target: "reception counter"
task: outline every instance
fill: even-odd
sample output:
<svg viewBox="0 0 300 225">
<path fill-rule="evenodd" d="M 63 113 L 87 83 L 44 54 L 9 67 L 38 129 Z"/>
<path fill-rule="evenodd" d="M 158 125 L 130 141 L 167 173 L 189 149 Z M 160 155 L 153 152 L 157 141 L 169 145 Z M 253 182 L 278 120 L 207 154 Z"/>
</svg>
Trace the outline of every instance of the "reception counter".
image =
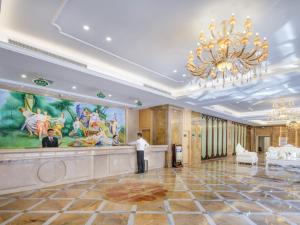
<svg viewBox="0 0 300 225">
<path fill-rule="evenodd" d="M 129 173 L 134 173 L 136 170 L 136 151 L 134 146 L 109 146 L 106 147 L 63 148 L 39 149 L 4 149 L 0 150 L 0 195 L 15 192 L 56 185 L 92 179 L 96 179 L 111 176 Z M 165 164 L 165 152 L 167 149 L 167 145 L 161 145 L 157 146 L 150 146 L 145 153 L 145 157 L 148 161 L 148 169 L 163 168 Z"/>
</svg>

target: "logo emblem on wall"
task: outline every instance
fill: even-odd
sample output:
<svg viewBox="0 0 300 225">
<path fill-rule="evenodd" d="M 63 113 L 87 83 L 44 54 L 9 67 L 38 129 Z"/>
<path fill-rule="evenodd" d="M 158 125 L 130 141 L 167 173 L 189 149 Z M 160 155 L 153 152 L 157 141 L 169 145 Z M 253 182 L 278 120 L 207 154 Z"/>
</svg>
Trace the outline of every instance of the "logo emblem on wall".
<svg viewBox="0 0 300 225">
<path fill-rule="evenodd" d="M 47 79 L 41 78 L 36 78 L 38 79 L 34 79 L 33 81 L 36 85 L 41 86 L 43 86 L 44 87 L 49 85 L 49 81 L 45 80 Z"/>
<path fill-rule="evenodd" d="M 97 97 L 101 98 L 105 98 L 107 96 L 101 91 L 100 91 L 97 93 Z"/>
</svg>

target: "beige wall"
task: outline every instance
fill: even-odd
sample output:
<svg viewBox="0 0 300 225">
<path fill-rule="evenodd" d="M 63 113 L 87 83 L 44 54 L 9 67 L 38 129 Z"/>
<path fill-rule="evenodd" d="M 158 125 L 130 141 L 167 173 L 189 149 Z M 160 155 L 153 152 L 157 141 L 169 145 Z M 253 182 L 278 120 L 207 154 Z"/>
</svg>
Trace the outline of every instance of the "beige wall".
<svg viewBox="0 0 300 225">
<path fill-rule="evenodd" d="M 232 141 L 232 136 L 234 135 L 233 132 L 233 125 L 231 121 L 227 121 L 227 156 L 232 156 L 232 155 L 234 151 L 234 147 Z"/>
<path fill-rule="evenodd" d="M 132 141 L 136 140 L 136 135 L 139 130 L 139 110 L 132 109 L 128 109 L 127 107 L 126 112 L 126 139 L 127 143 Z"/>
<path fill-rule="evenodd" d="M 251 146 L 251 150 L 257 151 L 257 138 L 260 136 L 266 136 L 270 137 L 270 142 L 271 146 L 276 147 L 280 146 L 279 145 L 279 137 L 287 137 L 288 144 L 291 144 L 295 146 L 300 147 L 300 133 L 299 129 L 287 129 L 287 127 L 283 125 L 279 125 L 277 126 L 254 127 L 251 127 L 251 142 L 250 140 Z"/>
<path fill-rule="evenodd" d="M 185 109 L 183 111 L 183 135 L 182 139 L 183 155 L 183 162 L 185 163 L 189 163 L 191 160 L 190 156 L 191 156 L 190 152 L 191 148 L 191 114 L 192 114 L 191 110 Z"/>
</svg>

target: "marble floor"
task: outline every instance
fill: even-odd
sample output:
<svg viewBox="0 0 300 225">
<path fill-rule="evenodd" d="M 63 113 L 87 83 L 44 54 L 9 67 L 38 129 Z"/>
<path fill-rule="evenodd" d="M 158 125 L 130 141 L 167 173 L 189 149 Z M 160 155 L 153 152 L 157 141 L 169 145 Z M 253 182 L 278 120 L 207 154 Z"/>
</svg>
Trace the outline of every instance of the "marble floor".
<svg viewBox="0 0 300 225">
<path fill-rule="evenodd" d="M 144 175 L 132 174 L 51 187 L 37 190 L 0 196 L 0 223 L 16 225 L 39 224 L 51 224 L 55 225 L 64 224 L 77 225 L 81 224 L 122 225 L 174 225 L 236 224 L 240 225 L 249 224 L 300 224 L 300 172 L 294 168 L 270 167 L 267 172 L 262 164 L 253 167 L 246 165 L 235 165 L 231 159 L 207 161 L 196 167 L 187 167 L 175 169 L 163 169 L 150 171 Z"/>
</svg>

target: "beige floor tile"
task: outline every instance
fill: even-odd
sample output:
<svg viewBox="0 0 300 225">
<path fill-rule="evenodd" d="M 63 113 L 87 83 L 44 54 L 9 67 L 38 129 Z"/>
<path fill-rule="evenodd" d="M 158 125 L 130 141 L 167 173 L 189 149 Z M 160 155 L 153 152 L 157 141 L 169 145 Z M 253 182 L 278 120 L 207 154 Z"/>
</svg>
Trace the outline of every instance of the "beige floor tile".
<svg viewBox="0 0 300 225">
<path fill-rule="evenodd" d="M 207 186 L 205 185 L 187 185 L 187 186 L 189 190 L 198 191 L 208 191 L 209 190 Z"/>
<path fill-rule="evenodd" d="M 53 225 L 84 225 L 88 220 L 91 216 L 93 214 L 73 214 L 69 213 L 67 214 L 65 213 L 60 215 L 50 224 Z"/>
<path fill-rule="evenodd" d="M 283 200 L 300 200 L 300 195 L 296 193 L 286 192 L 273 192 L 269 194 L 273 194 L 272 195 L 279 198 Z"/>
<path fill-rule="evenodd" d="M 251 201 L 235 201 L 233 202 L 229 202 L 229 204 L 235 207 L 242 212 L 270 212 L 256 203 Z"/>
<path fill-rule="evenodd" d="M 49 199 L 33 208 L 32 211 L 58 211 L 63 209 L 71 200 L 59 199 Z"/>
<path fill-rule="evenodd" d="M 214 191 L 233 191 L 234 189 L 227 185 L 209 185 L 210 188 Z"/>
<path fill-rule="evenodd" d="M 54 215 L 55 214 L 47 213 L 24 213 L 26 214 L 22 214 L 19 218 L 18 216 L 16 219 L 9 223 L 9 225 L 41 225 L 47 221 L 50 217 Z"/>
<path fill-rule="evenodd" d="M 249 225 L 249 224 L 246 219 L 246 217 L 242 215 L 232 214 L 213 214 L 211 216 L 214 221 L 216 225 L 231 225 L 235 224 L 240 225 Z"/>
<path fill-rule="evenodd" d="M 93 225 L 126 225 L 128 224 L 129 214 L 98 214 L 96 218 L 92 224 Z"/>
<path fill-rule="evenodd" d="M 36 191 L 28 195 L 26 195 L 26 198 L 46 198 L 52 195 L 58 191 L 54 190 L 39 190 L 41 191 Z"/>
<path fill-rule="evenodd" d="M 247 198 L 240 194 L 236 192 L 222 192 L 218 191 L 217 193 L 223 197 L 224 199 L 229 200 L 247 200 Z"/>
<path fill-rule="evenodd" d="M 166 214 L 136 214 L 135 218 L 135 222 L 134 225 L 169 225 L 168 221 L 167 216 Z"/>
<path fill-rule="evenodd" d="M 266 193 L 260 191 L 258 192 L 243 192 L 243 194 L 249 197 L 254 200 L 274 200 L 274 198 L 270 195 Z"/>
<path fill-rule="evenodd" d="M 257 215 L 253 214 L 248 217 L 253 221 L 253 222 L 259 225 L 287 225 L 291 223 L 286 222 L 284 218 L 280 216 L 274 215 Z"/>
<path fill-rule="evenodd" d="M 37 203 L 41 201 L 40 199 L 17 199 L 16 201 L 9 203 L 0 207 L 0 210 L 23 210 L 27 209 Z"/>
<path fill-rule="evenodd" d="M 165 211 L 164 204 L 164 202 L 162 201 L 157 201 L 155 202 L 148 202 L 141 204 L 137 204 L 137 211 L 159 211 L 157 212 Z"/>
<path fill-rule="evenodd" d="M 85 199 L 79 199 L 75 201 L 71 206 L 67 208 L 67 211 L 96 211 L 99 206 L 100 205 L 102 201 L 101 200 Z"/>
<path fill-rule="evenodd" d="M 234 184 L 235 185 L 230 185 L 230 186 L 239 191 L 255 191 L 256 189 L 255 187 L 248 185 Z"/>
<path fill-rule="evenodd" d="M 68 187 L 70 189 L 86 189 L 90 187 L 91 186 L 93 185 L 89 183 L 80 183 L 78 184 L 74 184 Z"/>
<path fill-rule="evenodd" d="M 79 197 L 82 191 L 83 190 L 67 189 L 69 190 L 65 190 L 57 192 L 53 197 L 54 198 L 75 198 Z"/>
<path fill-rule="evenodd" d="M 191 199 L 191 197 L 188 192 L 182 191 L 168 191 L 167 194 L 167 198 L 170 199 Z"/>
<path fill-rule="evenodd" d="M 236 212 L 236 210 L 235 210 L 231 207 L 222 201 L 200 201 L 200 203 L 205 210 L 209 212 Z"/>
<path fill-rule="evenodd" d="M 88 191 L 84 194 L 83 194 L 82 198 L 89 198 L 102 199 L 103 195 L 103 192 L 99 190 L 90 190 Z"/>
<path fill-rule="evenodd" d="M 127 211 L 127 212 L 131 211 L 132 205 L 125 204 L 121 204 L 109 202 L 107 202 L 102 210 L 103 211 Z"/>
<path fill-rule="evenodd" d="M 217 195 L 212 192 L 202 191 L 198 192 L 194 191 L 192 193 L 195 197 L 196 198 L 199 200 L 220 200 L 220 199 Z"/>
<path fill-rule="evenodd" d="M 190 200 L 186 201 L 187 200 L 170 200 L 169 202 L 171 211 L 174 212 L 195 212 L 200 211 L 199 209 L 194 202 L 195 201 Z"/>
<path fill-rule="evenodd" d="M 175 225 L 209 225 L 208 221 L 207 220 L 204 215 L 190 214 L 173 214 L 174 221 Z"/>
<path fill-rule="evenodd" d="M 299 210 L 292 206 L 291 206 L 284 202 L 280 201 L 261 201 L 260 203 L 270 209 L 275 212 L 281 213 L 286 212 L 299 212 Z"/>
<path fill-rule="evenodd" d="M 293 213 L 285 214 L 281 215 L 283 216 L 289 220 L 290 221 L 298 225 L 300 225 L 300 211 L 297 213 Z"/>
<path fill-rule="evenodd" d="M 15 213 L 1 212 L 0 213 L 0 223 L 1 223 L 11 218 L 17 214 Z"/>
</svg>

